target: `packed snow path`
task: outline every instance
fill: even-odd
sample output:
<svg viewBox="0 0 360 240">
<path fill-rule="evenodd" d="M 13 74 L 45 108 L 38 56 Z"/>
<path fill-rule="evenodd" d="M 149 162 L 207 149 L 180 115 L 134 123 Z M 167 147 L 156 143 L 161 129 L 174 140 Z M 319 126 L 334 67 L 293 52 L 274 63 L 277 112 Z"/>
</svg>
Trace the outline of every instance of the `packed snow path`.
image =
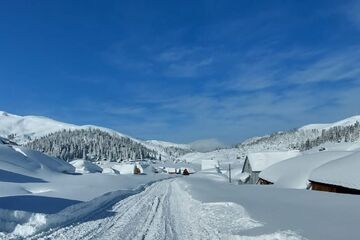
<svg viewBox="0 0 360 240">
<path fill-rule="evenodd" d="M 173 179 L 159 182 L 152 185 L 142 192 L 127 198 L 114 204 L 110 211 L 106 208 L 74 224 L 49 230 L 32 237 L 32 239 L 69 239 L 73 240 L 78 239 L 119 239 L 123 240 L 130 239 L 243 239 L 238 235 L 244 230 L 260 226 L 261 224 L 251 219 L 243 208 L 239 205 L 230 202 L 214 203 L 202 203 L 194 199 L 184 190 L 180 179 Z M 266 239 L 284 239 L 280 237 L 291 237 L 285 239 L 299 239 L 290 232 L 280 232 L 275 235 L 271 234 L 271 238 L 268 234 Z M 245 237 L 245 239 L 254 239 L 251 237 Z"/>
</svg>

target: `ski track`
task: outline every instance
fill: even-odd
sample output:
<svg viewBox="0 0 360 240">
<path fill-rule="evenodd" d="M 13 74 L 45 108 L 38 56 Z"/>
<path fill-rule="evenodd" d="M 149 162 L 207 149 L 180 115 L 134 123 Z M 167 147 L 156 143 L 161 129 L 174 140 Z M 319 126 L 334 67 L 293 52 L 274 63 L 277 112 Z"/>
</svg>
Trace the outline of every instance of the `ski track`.
<svg viewBox="0 0 360 240">
<path fill-rule="evenodd" d="M 48 240 L 52 239 L 65 240 L 75 240 L 80 239 L 84 240 L 103 239 L 139 240 L 160 239 L 245 239 L 303 239 L 295 233 L 290 231 L 285 231 L 257 236 L 241 236 L 241 232 L 244 230 L 262 226 L 262 224 L 250 218 L 243 207 L 237 204 L 228 202 L 214 203 L 203 203 L 192 198 L 190 194 L 181 187 L 180 179 L 171 179 L 152 184 L 142 192 L 131 196 L 115 203 L 109 212 L 107 207 L 100 209 L 84 218 L 78 222 L 67 226 L 62 226 L 45 231 L 25 239 Z"/>
</svg>

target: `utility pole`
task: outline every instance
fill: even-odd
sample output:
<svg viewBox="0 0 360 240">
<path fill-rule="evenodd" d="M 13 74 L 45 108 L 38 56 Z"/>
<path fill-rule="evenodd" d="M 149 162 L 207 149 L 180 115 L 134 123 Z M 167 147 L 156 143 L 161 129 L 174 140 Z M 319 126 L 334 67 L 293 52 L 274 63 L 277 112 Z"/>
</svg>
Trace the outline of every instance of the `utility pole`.
<svg viewBox="0 0 360 240">
<path fill-rule="evenodd" d="M 231 183 L 231 164 L 229 164 L 229 170 L 228 168 L 229 176 L 229 183 Z"/>
</svg>

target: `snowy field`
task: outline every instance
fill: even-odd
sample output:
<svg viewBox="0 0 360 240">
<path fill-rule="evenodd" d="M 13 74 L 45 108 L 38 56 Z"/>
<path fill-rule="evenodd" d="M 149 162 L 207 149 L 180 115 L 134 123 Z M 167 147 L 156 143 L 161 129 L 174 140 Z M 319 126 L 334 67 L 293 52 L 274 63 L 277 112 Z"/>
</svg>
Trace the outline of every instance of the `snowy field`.
<svg viewBox="0 0 360 240">
<path fill-rule="evenodd" d="M 221 173 L 217 173 L 214 169 L 201 171 L 198 163 L 179 162 L 155 163 L 151 161 L 119 163 L 113 162 L 102 162 L 97 164 L 82 160 L 75 160 L 69 163 L 26 148 L 7 144 L 0 144 L 0 239 L 231 239 L 358 239 L 358 219 L 360 219 L 359 196 L 305 190 L 306 182 L 310 174 L 310 170 L 329 159 L 345 156 L 359 149 L 359 143 L 349 144 L 326 145 L 326 151 L 311 150 L 301 155 L 279 163 L 280 168 L 267 172 L 276 175 L 288 160 L 291 166 L 296 161 L 295 168 L 287 168 L 295 180 L 300 179 L 302 184 L 299 190 L 289 179 L 287 187 L 279 184 L 265 186 L 255 185 L 240 185 L 228 183 L 226 167 L 229 162 L 233 167 L 232 176 L 238 176 L 242 165 L 242 160 L 220 162 Z M 168 174 L 160 169 L 188 168 L 197 173 L 188 176 Z M 134 175 L 135 165 L 140 171 L 141 175 Z M 219 158 L 225 152 L 216 150 Z M 305 168 L 302 175 L 295 171 Z M 234 155 L 239 154 L 234 150 L 230 150 Z"/>
<path fill-rule="evenodd" d="M 213 173 L 199 173 L 188 177 L 172 178 L 126 191 L 115 191 L 89 201 L 72 205 L 57 213 L 51 214 L 34 214 L 21 224 L 16 225 L 15 229 L 9 233 L 4 233 L 0 235 L 2 239 L 24 238 L 29 239 L 279 239 L 357 239 L 360 211 L 358 207 L 359 196 L 337 194 L 300 190 L 275 188 L 270 186 L 247 185 L 236 185 L 227 183 L 226 178 Z"/>
</svg>

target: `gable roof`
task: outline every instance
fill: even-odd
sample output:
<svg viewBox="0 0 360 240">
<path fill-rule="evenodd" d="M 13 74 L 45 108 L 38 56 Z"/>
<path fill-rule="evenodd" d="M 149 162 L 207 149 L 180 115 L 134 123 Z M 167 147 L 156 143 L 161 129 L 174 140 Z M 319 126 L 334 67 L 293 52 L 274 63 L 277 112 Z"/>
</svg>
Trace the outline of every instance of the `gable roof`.
<svg viewBox="0 0 360 240">
<path fill-rule="evenodd" d="M 323 152 L 306 153 L 301 155 L 278 163 L 271 166 L 265 170 L 260 173 L 259 177 L 271 182 L 280 187 L 293 188 L 304 189 L 307 187 L 310 174 L 317 168 L 331 161 L 333 161 L 346 156 L 352 154 L 352 152 L 346 151 L 321 151 Z"/>
<path fill-rule="evenodd" d="M 265 152 L 249 153 L 247 157 L 251 166 L 252 171 L 259 172 L 257 171 L 262 171 L 270 166 L 274 164 L 290 158 L 296 157 L 296 156 L 300 155 L 300 152 L 296 150 L 292 151 L 273 151 Z"/>
<path fill-rule="evenodd" d="M 315 169 L 310 175 L 309 180 L 317 182 L 323 183 L 345 187 L 360 190 L 360 152 L 355 152 L 351 154 L 333 161 L 327 163 Z"/>
</svg>

